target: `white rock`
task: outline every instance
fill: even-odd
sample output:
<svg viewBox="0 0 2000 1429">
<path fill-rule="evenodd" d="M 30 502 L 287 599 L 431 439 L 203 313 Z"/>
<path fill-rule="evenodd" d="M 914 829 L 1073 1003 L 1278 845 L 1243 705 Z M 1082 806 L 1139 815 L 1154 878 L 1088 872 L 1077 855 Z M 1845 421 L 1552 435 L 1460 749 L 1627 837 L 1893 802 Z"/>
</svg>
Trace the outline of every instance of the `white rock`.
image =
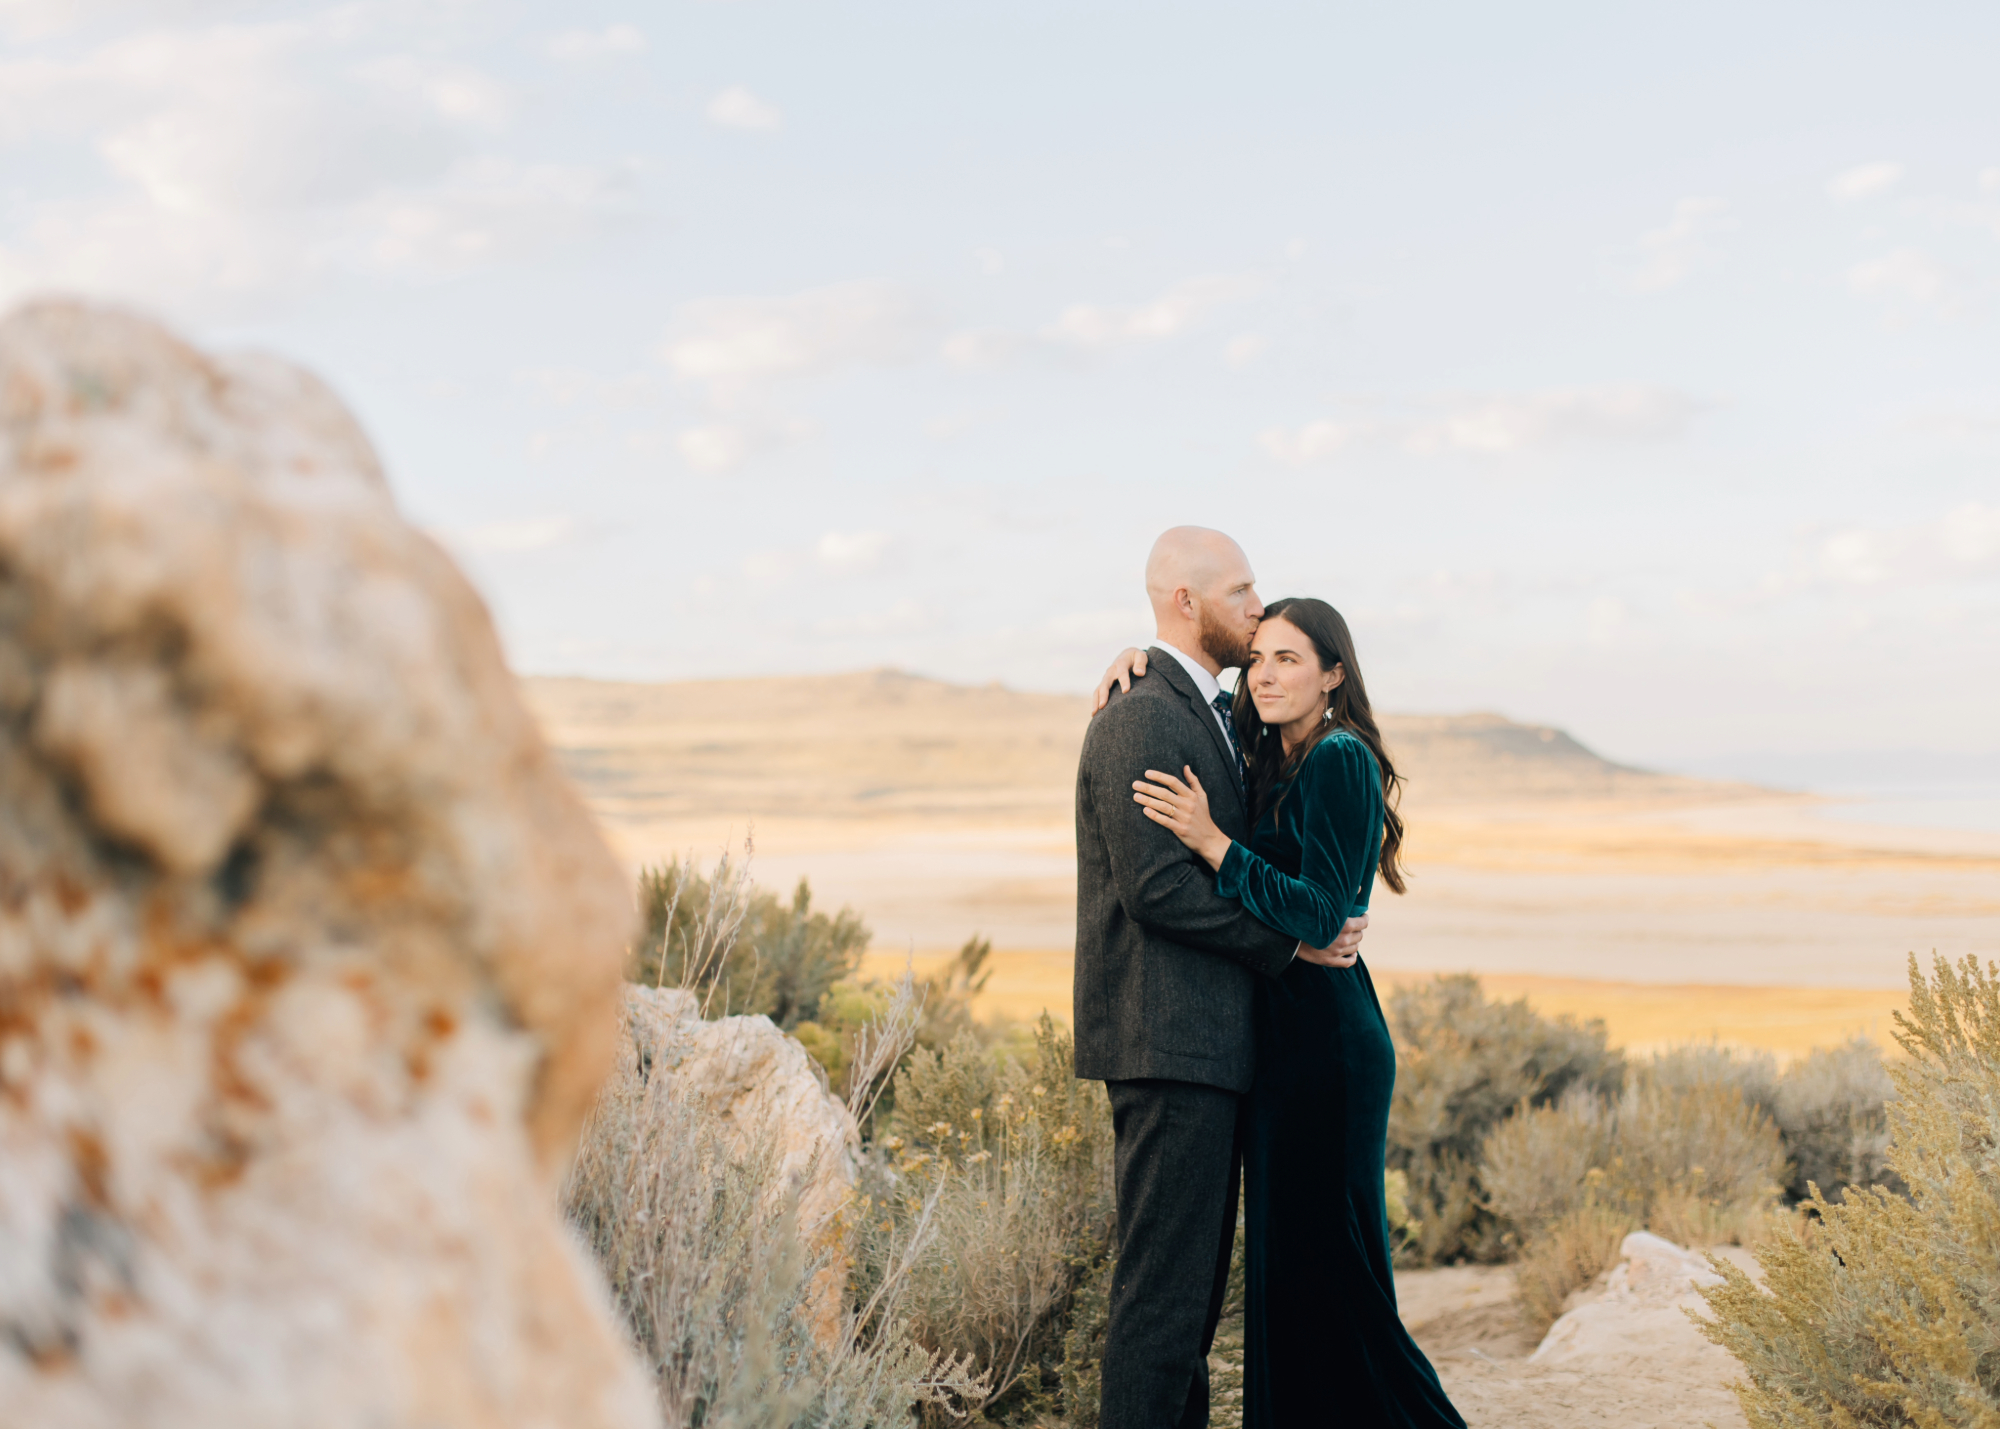
<svg viewBox="0 0 2000 1429">
<path fill-rule="evenodd" d="M 1621 1243 L 1622 1262 L 1611 1272 L 1603 1295 L 1564 1314 L 1551 1327 L 1530 1359 L 1540 1362 L 1559 1363 L 1597 1356 L 1663 1353 L 1667 1349 L 1712 1351 L 1722 1369 L 1734 1364 L 1726 1352 L 1703 1339 L 1683 1311 L 1705 1309 L 1696 1287 L 1722 1283 L 1702 1256 L 1647 1232 L 1634 1232 Z"/>
<path fill-rule="evenodd" d="M 316 380 L 273 361 L 215 362 L 132 315 L 47 303 L 0 322 L 0 1421 L 49 1429 L 635 1428 L 655 1421 L 651 1390 L 554 1206 L 554 1190 L 615 1047 L 620 961 L 632 918 L 626 881 L 540 743 L 478 597 L 433 542 L 401 520 L 361 431 Z"/>
<path fill-rule="evenodd" d="M 832 1096 L 805 1048 L 764 1016 L 732 1016 L 710 1021 L 702 1019 L 691 992 L 629 986 L 626 990 L 627 1050 L 621 1052 L 621 1067 L 645 1065 L 653 1076 L 664 1070 L 713 1114 L 740 1155 L 767 1148 L 775 1152 L 778 1176 L 769 1187 L 772 1196 L 796 1195 L 800 1228 L 809 1243 L 845 1242 L 844 1215 L 859 1175 L 859 1129 L 844 1103 Z M 814 1324 L 828 1344 L 838 1331 L 846 1262 L 844 1250 L 813 1285 Z"/>
</svg>

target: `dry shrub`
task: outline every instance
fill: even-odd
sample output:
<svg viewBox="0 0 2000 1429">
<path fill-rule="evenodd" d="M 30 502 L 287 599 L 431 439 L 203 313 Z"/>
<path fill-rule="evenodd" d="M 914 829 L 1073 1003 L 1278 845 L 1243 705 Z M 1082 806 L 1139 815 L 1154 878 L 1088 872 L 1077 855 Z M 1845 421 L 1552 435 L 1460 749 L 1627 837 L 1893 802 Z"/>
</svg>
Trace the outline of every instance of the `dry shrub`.
<svg viewBox="0 0 2000 1429">
<path fill-rule="evenodd" d="M 1637 1226 L 1632 1208 L 1620 1198 L 1592 1193 L 1564 1213 L 1542 1226 L 1528 1242 L 1515 1270 L 1523 1319 L 1539 1334 L 1564 1312 L 1569 1295 L 1593 1282 L 1616 1258 L 1621 1241 Z"/>
<path fill-rule="evenodd" d="M 1660 1053 L 1651 1063 L 1651 1075 L 1667 1085 L 1684 1086 L 1713 1083 L 1735 1086 L 1747 1103 L 1765 1111 L 1777 1123 L 1790 1164 L 1785 1189 L 1790 1201 L 1804 1200 L 1809 1183 L 1817 1184 L 1828 1199 L 1839 1200 L 1848 1186 L 1883 1185 L 1900 1192 L 1901 1184 L 1887 1166 L 1888 1123 L 1886 1107 L 1895 1092 L 1878 1047 L 1858 1036 L 1836 1047 L 1816 1049 L 1779 1073 L 1773 1058 L 1765 1053 L 1697 1043 Z"/>
<path fill-rule="evenodd" d="M 1772 1120 L 1731 1082 L 1686 1075 L 1691 1060 L 1668 1055 L 1663 1074 L 1643 1067 L 1615 1104 L 1584 1087 L 1574 1087 L 1553 1107 L 1524 1106 L 1490 1133 L 1479 1173 L 1489 1207 L 1522 1255 L 1518 1273 L 1524 1306 L 1534 1328 L 1546 1328 L 1571 1292 L 1587 1284 L 1612 1263 L 1624 1234 L 1642 1227 L 1682 1244 L 1744 1243 L 1758 1237 L 1770 1222 L 1784 1160 L 1780 1139 Z"/>
<path fill-rule="evenodd" d="M 1883 1188 L 1856 1189 L 1838 1203 L 1813 1195 L 1806 1204 L 1812 1216 L 1793 1235 L 1770 1237 L 1756 1249 L 1767 1290 L 1730 1264 L 1715 1264 L 1725 1283 L 1703 1292 L 1715 1319 L 1703 1332 L 1738 1358 L 1748 1377 L 1735 1388 L 1752 1429 L 1815 1429 L 1819 1426 L 1923 1426 L 1940 1429 L 2000 1424 L 2000 1181 L 2000 970 L 1968 956 L 1956 968 L 1938 958 L 1928 981 L 1910 958 L 1911 1013 L 1897 1018 L 1897 1039 L 1909 1056 L 1887 1068 L 1897 1096 L 1888 1104 L 1888 1165 L 1908 1187 L 1907 1200 Z"/>
<path fill-rule="evenodd" d="M 889 1266 L 869 1304 L 843 1312 L 836 1345 L 824 1345 L 814 1336 L 813 1281 L 838 1253 L 834 1237 L 800 1235 L 795 1199 L 770 1193 L 780 1179 L 773 1145 L 737 1160 L 712 1113 L 677 1090 L 675 1079 L 632 1068 L 613 1077 L 592 1113 L 564 1191 L 565 1212 L 602 1267 L 638 1352 L 655 1374 L 664 1423 L 671 1429 L 704 1424 L 776 1429 L 805 1425 L 859 1429 L 903 1418 L 919 1403 L 955 1410 L 984 1398 L 984 1384 L 963 1360 L 923 1350 L 913 1341 L 897 1295 L 910 1261 L 924 1253 L 934 1228 L 919 1215 L 885 1256 Z"/>
<path fill-rule="evenodd" d="M 1647 1063 L 1647 1072 L 1654 1081 L 1665 1086 L 1683 1088 L 1704 1085 L 1725 1085 L 1735 1087 L 1747 1104 L 1775 1117 L 1777 1089 L 1781 1079 L 1775 1059 L 1767 1052 L 1728 1046 L 1712 1041 L 1697 1041 L 1669 1048 L 1655 1054 Z"/>
<path fill-rule="evenodd" d="M 1617 1095 L 1624 1081 L 1623 1055 L 1608 1048 L 1603 1023 L 1539 1017 L 1523 999 L 1510 1003 L 1487 1001 L 1475 977 L 1459 974 L 1399 988 L 1386 1007 L 1399 1056 L 1389 1129 L 1388 1166 L 1407 1176 L 1409 1208 L 1418 1226 L 1409 1257 L 1422 1262 L 1497 1258 L 1506 1252 L 1478 1176 L 1479 1156 L 1491 1130 L 1520 1106 L 1548 1106 L 1575 1085 L 1608 1097 Z"/>
<path fill-rule="evenodd" d="M 1112 1133 L 1108 1100 L 1100 1084 L 1075 1079 L 1071 1038 L 1044 1015 L 1030 1057 L 1005 1060 L 967 1034 L 940 1052 L 917 1049 L 897 1077 L 894 1134 L 879 1144 L 891 1159 L 864 1204 L 860 1284 L 867 1287 L 926 1206 L 935 1220 L 936 1235 L 913 1261 L 900 1305 L 915 1338 L 933 1351 L 966 1356 L 992 1376 L 996 1412 L 1042 1403 L 1061 1391 L 1077 1292 L 1107 1256 L 1112 1225 Z M 1082 1360 L 1069 1366 L 1068 1380 L 1079 1388 L 1092 1371 Z"/>
</svg>

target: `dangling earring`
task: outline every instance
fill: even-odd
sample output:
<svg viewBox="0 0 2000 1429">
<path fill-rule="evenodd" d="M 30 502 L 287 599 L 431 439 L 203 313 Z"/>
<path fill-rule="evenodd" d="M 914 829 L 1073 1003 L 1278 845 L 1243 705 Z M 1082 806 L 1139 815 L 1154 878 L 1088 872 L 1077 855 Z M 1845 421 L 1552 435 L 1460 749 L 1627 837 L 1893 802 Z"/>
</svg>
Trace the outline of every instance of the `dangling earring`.
<svg viewBox="0 0 2000 1429">
<path fill-rule="evenodd" d="M 1328 705 L 1323 715 L 1323 721 L 1331 721 L 1334 717 L 1334 710 L 1332 701 L 1329 693 Z"/>
</svg>

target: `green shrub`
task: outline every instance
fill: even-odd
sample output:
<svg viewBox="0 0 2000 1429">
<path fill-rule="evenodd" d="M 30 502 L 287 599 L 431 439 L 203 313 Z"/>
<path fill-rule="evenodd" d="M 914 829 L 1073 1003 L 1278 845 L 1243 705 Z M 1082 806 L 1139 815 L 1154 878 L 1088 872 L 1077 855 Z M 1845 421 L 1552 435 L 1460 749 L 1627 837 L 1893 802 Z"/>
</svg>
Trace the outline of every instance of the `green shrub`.
<svg viewBox="0 0 2000 1429">
<path fill-rule="evenodd" d="M 834 983 L 823 996 L 815 1015 L 790 1029 L 826 1073 L 830 1089 L 842 1097 L 848 1096 L 858 1040 L 892 1002 L 896 986 L 874 979 L 847 979 Z M 1001 1029 L 974 1020 L 971 1004 L 992 975 L 984 967 L 993 949 L 990 941 L 974 935 L 943 970 L 913 984 L 920 1001 L 912 1044 L 935 1051 L 967 1034 L 983 1042 Z M 880 1112 L 885 1117 L 895 1104 L 896 1085 L 892 1080 L 882 1097 Z"/>
<path fill-rule="evenodd" d="M 1815 1184 L 1828 1200 L 1840 1201 L 1849 1187 L 1883 1186 L 1900 1194 L 1905 1187 L 1888 1162 L 1889 1130 L 1888 1108 L 1896 1089 L 1877 1046 L 1858 1036 L 1835 1048 L 1816 1050 L 1789 1066 L 1776 1087 L 1772 1106 L 1793 1164 L 1787 1191 L 1793 1200 L 1804 1200 Z"/>
<path fill-rule="evenodd" d="M 1505 1252 L 1494 1217 L 1486 1206 L 1477 1171 L 1481 1150 L 1492 1128 L 1522 1105 L 1546 1107 L 1576 1085 L 1608 1097 L 1617 1095 L 1625 1080 L 1623 1055 L 1607 1047 L 1603 1022 L 1540 1017 L 1523 1000 L 1507 1003 L 1487 1000 L 1474 976 L 1457 975 L 1397 989 L 1387 1009 L 1399 1062 L 1389 1126 L 1388 1166 L 1407 1176 L 1409 1208 L 1419 1225 L 1408 1257 L 1431 1263 L 1463 1258 L 1495 1259 Z"/>
<path fill-rule="evenodd" d="M 1117 1262 L 1107 1254 L 1081 1280 L 1071 1301 L 1063 1343 L 1063 1358 L 1060 1379 L 1062 1406 L 1066 1429 L 1099 1429 L 1102 1351 L 1108 1322 L 1110 1282 Z M 1221 1421 L 1211 1418 L 1211 1429 L 1229 1429 Z"/>
<path fill-rule="evenodd" d="M 1887 1104 L 1889 1168 L 1908 1186 L 1907 1199 L 1881 1187 L 1854 1189 L 1840 1202 L 1809 1194 L 1808 1217 L 1791 1236 L 1771 1236 L 1756 1249 L 1765 1287 L 1732 1265 L 1716 1263 L 1724 1283 L 1703 1292 L 1715 1319 L 1702 1332 L 1736 1356 L 1747 1376 L 1735 1389 L 1752 1429 L 1815 1429 L 1819 1426 L 1921 1426 L 1942 1429 L 2000 1424 L 2000 1115 L 2000 970 L 1967 956 L 1956 968 L 1938 958 L 1927 981 L 1910 958 L 1911 1015 L 1896 1017 L 1896 1038 L 1909 1056 L 1887 1067 L 1896 1097 Z"/>
<path fill-rule="evenodd" d="M 631 980 L 650 985 L 689 988 L 701 997 L 705 1015 L 764 1014 L 786 1030 L 815 1017 L 828 991 L 853 974 L 870 939 L 869 929 L 850 908 L 831 915 L 812 911 L 810 886 L 802 877 L 788 904 L 749 883 L 746 863 L 735 863 L 725 853 L 711 877 L 703 878 L 692 860 L 675 859 L 641 872 L 638 893 L 644 929 L 631 963 Z"/>
<path fill-rule="evenodd" d="M 1108 1100 L 1101 1085 L 1074 1078 L 1072 1038 L 1045 1015 L 1039 1024 L 1031 1057 L 1016 1061 L 964 1033 L 941 1051 L 916 1049 L 896 1077 L 896 1105 L 863 1208 L 858 1287 L 864 1296 L 912 1228 L 927 1217 L 936 1234 L 911 1264 L 900 1304 L 917 1342 L 934 1352 L 966 1357 L 992 1376 L 994 1398 L 988 1416 L 1040 1413 L 1059 1398 L 1066 1382 L 1081 1394 L 1087 1387 L 1089 1326 L 1076 1326 L 1072 1310 L 1109 1251 L 1112 1222 L 1112 1133 Z"/>
</svg>

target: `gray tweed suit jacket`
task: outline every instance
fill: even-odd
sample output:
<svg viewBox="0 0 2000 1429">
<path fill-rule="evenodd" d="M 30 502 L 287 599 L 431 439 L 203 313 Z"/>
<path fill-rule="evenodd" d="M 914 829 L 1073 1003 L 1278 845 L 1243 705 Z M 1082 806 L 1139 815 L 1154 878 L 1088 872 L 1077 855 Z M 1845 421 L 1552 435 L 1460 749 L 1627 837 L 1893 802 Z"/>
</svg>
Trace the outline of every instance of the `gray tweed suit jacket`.
<svg viewBox="0 0 2000 1429">
<path fill-rule="evenodd" d="M 1238 902 L 1217 896 L 1212 872 L 1166 828 L 1148 819 L 1130 787 L 1149 767 L 1177 774 L 1190 765 L 1208 793 L 1212 815 L 1223 832 L 1239 840 L 1247 839 L 1247 813 L 1232 754 L 1212 712 L 1174 655 L 1155 647 L 1150 653 L 1149 673 L 1094 716 L 1084 742 L 1075 795 L 1078 883 L 1073 1016 L 1078 1077 L 1103 1080 L 1159 1078 L 1247 1091 L 1252 1077 L 1252 992 L 1254 975 L 1277 976 L 1291 963 L 1297 942 L 1252 918 Z"/>
</svg>

